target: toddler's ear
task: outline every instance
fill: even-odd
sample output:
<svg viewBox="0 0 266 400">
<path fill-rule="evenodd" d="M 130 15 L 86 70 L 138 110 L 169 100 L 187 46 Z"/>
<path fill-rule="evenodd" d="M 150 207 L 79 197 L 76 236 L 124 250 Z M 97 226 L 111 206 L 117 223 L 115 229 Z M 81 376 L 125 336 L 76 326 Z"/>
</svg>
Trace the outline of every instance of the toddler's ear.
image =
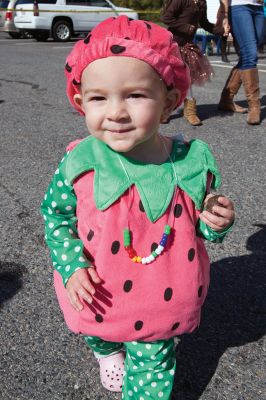
<svg viewBox="0 0 266 400">
<path fill-rule="evenodd" d="M 161 123 L 163 123 L 167 122 L 172 112 L 177 106 L 177 105 L 179 102 L 181 94 L 179 90 L 175 88 L 174 89 L 168 90 L 166 95 L 165 104 L 161 118 Z"/>
<path fill-rule="evenodd" d="M 75 104 L 79 111 L 82 111 L 80 112 L 84 113 L 83 106 L 83 102 L 82 95 L 78 93 L 79 94 L 75 94 L 73 98 Z"/>
</svg>

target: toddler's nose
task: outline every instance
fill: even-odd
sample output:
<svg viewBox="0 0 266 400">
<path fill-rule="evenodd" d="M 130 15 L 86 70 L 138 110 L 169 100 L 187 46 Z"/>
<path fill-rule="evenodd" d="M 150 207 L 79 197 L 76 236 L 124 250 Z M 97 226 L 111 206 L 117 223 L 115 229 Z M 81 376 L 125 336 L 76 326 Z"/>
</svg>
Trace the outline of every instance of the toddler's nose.
<svg viewBox="0 0 266 400">
<path fill-rule="evenodd" d="M 113 101 L 108 105 L 107 116 L 108 119 L 113 121 L 128 120 L 129 116 L 125 103 L 122 101 Z"/>
</svg>

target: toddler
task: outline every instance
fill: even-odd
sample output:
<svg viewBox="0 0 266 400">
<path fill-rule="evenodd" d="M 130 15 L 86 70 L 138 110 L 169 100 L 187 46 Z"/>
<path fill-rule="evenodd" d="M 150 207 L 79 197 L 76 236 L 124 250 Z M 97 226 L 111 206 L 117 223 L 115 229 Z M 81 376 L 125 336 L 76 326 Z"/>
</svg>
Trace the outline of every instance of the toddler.
<svg viewBox="0 0 266 400">
<path fill-rule="evenodd" d="M 220 176 L 212 153 L 204 142 L 195 139 L 187 143 L 178 136 L 171 138 L 159 134 L 159 124 L 167 121 L 172 111 L 182 103 L 190 83 L 188 67 L 184 63 L 170 32 L 150 22 L 131 20 L 124 16 L 108 19 L 98 25 L 87 37 L 76 44 L 66 60 L 67 95 L 73 106 L 84 116 L 90 136 L 70 144 L 55 174 L 42 203 L 42 211 L 45 222 L 46 240 L 51 252 L 54 268 L 54 283 L 59 302 L 67 324 L 72 331 L 83 335 L 87 344 L 92 350 L 99 363 L 101 381 L 106 390 L 122 392 L 122 398 L 144 400 L 161 398 L 170 400 L 175 371 L 174 336 L 194 331 L 199 325 L 201 308 L 206 296 L 209 284 L 209 260 L 204 244 L 204 239 L 220 243 L 234 222 L 233 202 L 221 195 L 210 211 L 202 211 L 204 199 L 210 188 L 216 189 L 220 184 Z"/>
</svg>

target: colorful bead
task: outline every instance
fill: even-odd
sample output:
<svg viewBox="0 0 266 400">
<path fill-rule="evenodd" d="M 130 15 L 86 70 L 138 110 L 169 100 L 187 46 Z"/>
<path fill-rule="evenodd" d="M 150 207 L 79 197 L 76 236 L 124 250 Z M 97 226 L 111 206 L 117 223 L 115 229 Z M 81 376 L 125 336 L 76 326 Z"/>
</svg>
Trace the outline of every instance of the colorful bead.
<svg viewBox="0 0 266 400">
<path fill-rule="evenodd" d="M 124 242 L 124 247 L 127 252 L 130 259 L 135 263 L 140 263 L 144 265 L 147 264 L 152 263 L 165 249 L 169 235 L 171 232 L 171 228 L 168 224 L 164 228 L 164 232 L 162 236 L 158 246 L 157 247 L 148 257 L 144 257 L 138 256 L 136 252 L 133 248 L 131 244 L 131 233 L 129 229 L 125 228 L 123 232 Z"/>
<path fill-rule="evenodd" d="M 123 232 L 124 241 L 124 245 L 125 247 L 130 246 L 131 242 L 131 237 L 130 232 L 128 228 L 125 228 Z"/>
<path fill-rule="evenodd" d="M 164 247 L 159 245 L 155 250 L 155 253 L 158 255 L 160 255 L 164 249 Z"/>
<path fill-rule="evenodd" d="M 171 227 L 168 225 L 166 225 L 164 231 L 164 233 L 169 235 L 171 231 Z"/>
</svg>

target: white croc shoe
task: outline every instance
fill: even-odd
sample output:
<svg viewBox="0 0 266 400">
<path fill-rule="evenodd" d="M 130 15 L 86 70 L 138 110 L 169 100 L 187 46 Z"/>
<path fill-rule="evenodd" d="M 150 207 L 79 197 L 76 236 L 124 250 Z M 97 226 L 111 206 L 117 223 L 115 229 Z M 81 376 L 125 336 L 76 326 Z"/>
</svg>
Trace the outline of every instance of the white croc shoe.
<svg viewBox="0 0 266 400">
<path fill-rule="evenodd" d="M 103 358 L 99 358 L 98 360 L 100 368 L 100 376 L 103 387 L 110 391 L 115 392 L 122 392 L 123 377 L 124 367 L 125 354 L 124 350 L 114 354 Z"/>
</svg>

